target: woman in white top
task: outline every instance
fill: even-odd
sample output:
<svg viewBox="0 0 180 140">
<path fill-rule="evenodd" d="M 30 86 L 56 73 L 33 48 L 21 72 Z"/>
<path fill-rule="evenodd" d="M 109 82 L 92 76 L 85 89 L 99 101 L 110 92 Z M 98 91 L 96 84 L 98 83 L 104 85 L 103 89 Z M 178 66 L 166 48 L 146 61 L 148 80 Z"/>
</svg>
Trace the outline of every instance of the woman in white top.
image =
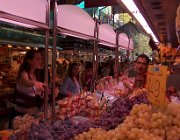
<svg viewBox="0 0 180 140">
<path fill-rule="evenodd" d="M 169 99 L 170 102 L 176 103 L 180 103 L 180 99 L 178 93 L 178 92 L 173 86 L 169 86 L 171 87 L 168 87 L 167 91 L 167 95 Z"/>
<path fill-rule="evenodd" d="M 48 86 L 46 84 L 41 82 L 37 81 L 37 70 L 42 68 L 43 61 L 41 57 L 42 57 L 40 53 L 38 51 L 34 50 L 29 50 L 25 55 L 23 62 L 20 67 L 18 72 L 17 79 L 16 87 L 15 100 L 16 105 L 15 108 L 18 112 L 23 113 L 27 113 L 28 108 L 36 107 L 37 105 L 37 99 L 36 97 L 41 95 L 44 90 L 44 86 Z"/>
</svg>

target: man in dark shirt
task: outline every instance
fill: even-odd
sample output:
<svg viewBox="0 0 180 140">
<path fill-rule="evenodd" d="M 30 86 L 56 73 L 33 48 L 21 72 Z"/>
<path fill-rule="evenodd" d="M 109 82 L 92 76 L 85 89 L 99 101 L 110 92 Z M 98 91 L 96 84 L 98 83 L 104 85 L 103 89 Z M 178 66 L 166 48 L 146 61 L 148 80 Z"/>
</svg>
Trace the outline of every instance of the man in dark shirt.
<svg viewBox="0 0 180 140">
<path fill-rule="evenodd" d="M 147 55 L 143 54 L 142 54 L 138 56 L 136 60 L 133 68 L 128 69 L 122 77 L 122 80 L 124 84 L 128 86 L 130 84 L 128 83 L 132 81 L 128 80 L 131 78 L 135 78 L 135 81 L 132 82 L 134 88 L 143 88 L 145 85 L 146 75 L 149 63 L 149 59 Z"/>
</svg>

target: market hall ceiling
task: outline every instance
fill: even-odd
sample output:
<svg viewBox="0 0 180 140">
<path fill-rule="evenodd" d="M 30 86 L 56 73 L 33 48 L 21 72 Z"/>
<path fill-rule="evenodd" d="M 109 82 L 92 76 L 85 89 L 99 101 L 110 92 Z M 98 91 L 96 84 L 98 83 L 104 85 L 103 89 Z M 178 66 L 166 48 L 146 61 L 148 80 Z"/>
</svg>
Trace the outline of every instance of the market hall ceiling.
<svg viewBox="0 0 180 140">
<path fill-rule="evenodd" d="M 134 1 L 144 17 L 155 34 L 160 42 L 163 43 L 167 44 L 171 43 L 172 48 L 173 47 L 177 47 L 178 45 L 178 40 L 176 35 L 175 24 L 176 10 L 180 1 L 180 0 L 134 0 Z M 59 4 L 62 3 L 76 3 L 76 4 L 81 2 L 84 0 L 58 0 Z M 92 0 L 92 4 L 93 3 L 97 3 L 101 1 L 102 0 Z M 85 3 L 90 2 L 91 2 L 91 0 L 85 0 Z M 109 0 L 104 0 L 103 3 L 106 1 L 109 2 Z M 120 0 L 116 0 L 118 3 Z M 114 0 L 112 0 L 110 1 L 116 1 Z"/>
<path fill-rule="evenodd" d="M 144 17 L 155 34 L 160 42 L 166 44 L 171 43 L 171 46 L 174 47 L 178 47 L 178 40 L 176 34 L 175 25 L 176 11 L 178 6 L 180 2 L 180 0 L 134 0 L 135 3 L 141 12 Z"/>
</svg>

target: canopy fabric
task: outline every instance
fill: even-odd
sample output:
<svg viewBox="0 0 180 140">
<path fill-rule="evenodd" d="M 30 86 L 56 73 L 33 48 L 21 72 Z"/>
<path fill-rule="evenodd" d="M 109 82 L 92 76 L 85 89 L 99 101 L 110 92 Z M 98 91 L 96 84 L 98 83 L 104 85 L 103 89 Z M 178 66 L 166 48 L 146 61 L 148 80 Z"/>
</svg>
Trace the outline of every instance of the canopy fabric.
<svg viewBox="0 0 180 140">
<path fill-rule="evenodd" d="M 123 48 L 128 49 L 129 40 L 128 35 L 124 33 L 120 33 L 118 36 L 118 46 Z"/>
<path fill-rule="evenodd" d="M 94 20 L 93 20 L 91 16 L 82 9 L 74 5 L 58 5 L 57 8 L 58 9 L 57 22 L 58 31 L 62 34 L 64 34 L 77 37 L 79 38 L 88 39 L 95 39 L 94 34 L 95 30 L 95 26 L 96 24 Z"/>
<path fill-rule="evenodd" d="M 100 24 L 99 27 L 99 31 L 98 33 L 99 37 L 98 35 L 99 44 L 105 45 L 111 47 L 116 47 L 116 34 L 113 28 L 108 24 Z"/>
<path fill-rule="evenodd" d="M 134 43 L 132 38 L 130 38 L 129 44 L 129 48 L 130 50 L 134 50 Z"/>
<path fill-rule="evenodd" d="M 35 25 L 30 23 L 34 22 L 38 22 L 41 23 L 46 24 L 46 14 L 47 4 L 47 0 L 0 0 L 0 20 L 11 23 L 16 24 L 27 27 L 32 28 L 37 26 L 33 26 Z M 27 22 L 27 20 L 30 20 L 31 22 Z M 26 19 L 26 20 L 22 20 L 21 18 Z M 14 18 L 15 20 L 11 19 Z"/>
</svg>

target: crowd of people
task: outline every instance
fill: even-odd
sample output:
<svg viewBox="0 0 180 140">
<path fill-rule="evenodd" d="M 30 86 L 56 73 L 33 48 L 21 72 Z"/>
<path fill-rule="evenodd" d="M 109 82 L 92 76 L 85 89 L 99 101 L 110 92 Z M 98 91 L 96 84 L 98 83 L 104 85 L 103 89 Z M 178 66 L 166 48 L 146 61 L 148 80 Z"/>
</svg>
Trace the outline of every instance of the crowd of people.
<svg viewBox="0 0 180 140">
<path fill-rule="evenodd" d="M 31 50 L 26 53 L 23 61 L 19 69 L 17 77 L 16 89 L 15 96 L 14 100 L 16 104 L 15 109 L 19 114 L 23 114 L 27 113 L 29 108 L 36 107 L 40 108 L 43 106 L 44 94 L 45 88 L 48 88 L 49 92 L 49 100 L 51 97 L 51 89 L 49 85 L 51 85 L 51 75 L 49 70 L 49 83 L 47 84 L 44 83 L 44 56 L 43 50 Z M 92 91 L 93 83 L 93 66 L 92 62 L 85 62 L 77 63 L 79 62 L 66 63 L 64 60 L 60 66 L 61 72 L 59 76 L 60 79 L 63 79 L 59 86 L 58 86 L 55 94 L 57 95 L 56 97 L 61 99 L 62 98 L 75 95 L 81 92 L 81 90 Z M 125 87 L 129 88 L 130 91 L 136 88 L 142 88 L 145 86 L 147 69 L 150 62 L 148 56 L 144 54 L 140 54 L 134 62 L 128 65 L 128 69 L 126 69 L 120 65 L 119 75 Z M 110 58 L 105 63 L 99 64 L 98 74 L 100 79 L 107 76 L 114 76 L 114 59 Z M 168 99 L 171 99 L 170 94 Z"/>
</svg>

